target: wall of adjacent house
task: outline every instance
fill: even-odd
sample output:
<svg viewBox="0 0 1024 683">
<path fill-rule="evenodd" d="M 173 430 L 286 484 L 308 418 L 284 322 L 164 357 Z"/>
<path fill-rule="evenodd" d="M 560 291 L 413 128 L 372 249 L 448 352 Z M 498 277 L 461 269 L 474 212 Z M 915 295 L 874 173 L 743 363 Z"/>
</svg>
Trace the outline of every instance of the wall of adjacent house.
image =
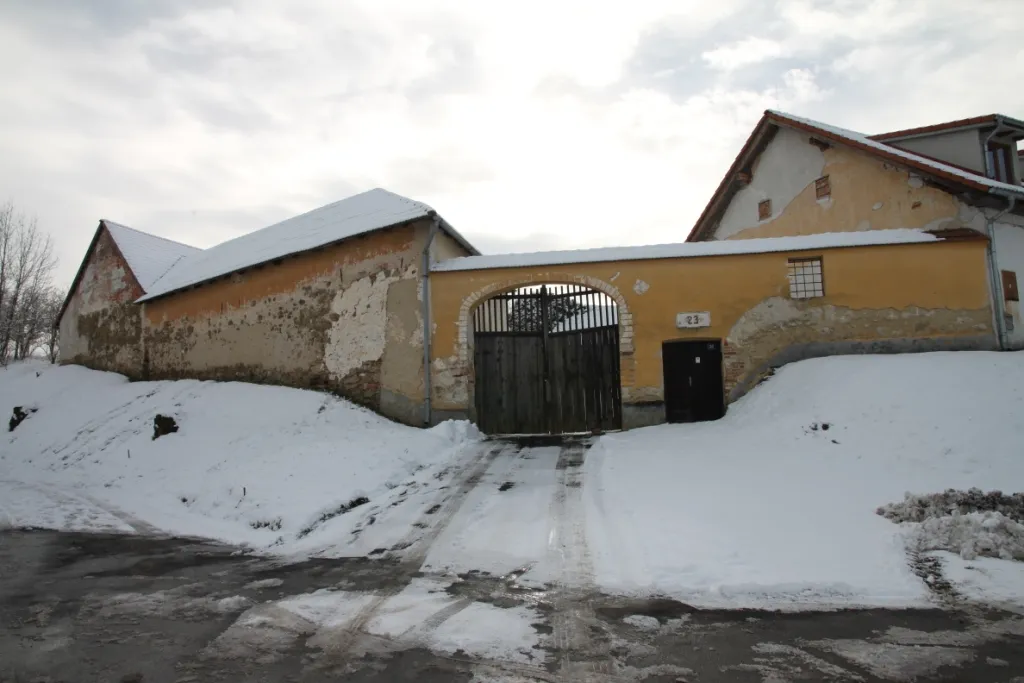
<svg viewBox="0 0 1024 683">
<path fill-rule="evenodd" d="M 431 221 L 426 220 L 350 239 L 339 244 L 287 258 L 144 304 L 144 352 L 151 378 L 199 378 L 261 382 L 330 390 L 409 424 L 422 424 L 423 397 L 421 288 L 420 261 Z"/>
<path fill-rule="evenodd" d="M 981 149 L 981 140 L 979 129 L 958 130 L 888 143 L 898 147 L 974 171 L 985 176 L 985 162 Z"/>
<path fill-rule="evenodd" d="M 77 364 L 96 369 L 117 372 L 132 377 L 139 377 L 143 369 L 140 347 L 141 322 L 140 307 L 133 303 L 143 292 L 106 229 L 102 229 L 80 279 L 60 320 L 60 363 L 65 364 Z"/>
<path fill-rule="evenodd" d="M 1014 273 L 1019 289 L 1024 286 L 1024 216 L 1006 215 L 993 224 L 994 242 L 997 268 L 1001 271 L 1008 271 Z M 1009 298 L 1009 293 L 1002 289 L 1002 277 L 1000 273 L 998 296 L 1003 296 L 1007 347 L 1014 349 L 1024 349 L 1024 323 L 1020 301 Z"/>
<path fill-rule="evenodd" d="M 796 252 L 438 272 L 431 275 L 433 337 L 432 354 L 432 395 L 434 420 L 474 415 L 472 310 L 493 295 L 530 283 L 578 283 L 603 291 L 616 300 L 619 310 L 623 420 L 626 428 L 664 421 L 661 344 L 671 339 L 724 339 L 724 380 L 731 401 L 743 394 L 773 366 L 807 357 L 841 353 L 892 352 L 949 349 L 986 349 L 995 346 L 989 300 L 984 239 Z M 822 257 L 826 296 L 803 300 L 790 298 L 787 270 L 788 258 Z M 676 329 L 676 314 L 709 310 L 712 326 L 701 329 Z"/>
<path fill-rule="evenodd" d="M 925 184 L 919 176 L 862 152 L 835 145 L 822 149 L 810 142 L 810 134 L 782 127 L 755 162 L 749 184 L 738 190 L 716 226 L 705 239 L 754 238 L 812 234 L 827 232 L 858 231 L 902 228 L 935 230 L 962 227 L 961 205 L 952 195 Z M 827 175 L 831 193 L 825 198 L 817 198 L 816 181 Z M 758 204 L 765 199 L 771 200 L 771 217 L 759 219 Z"/>
</svg>

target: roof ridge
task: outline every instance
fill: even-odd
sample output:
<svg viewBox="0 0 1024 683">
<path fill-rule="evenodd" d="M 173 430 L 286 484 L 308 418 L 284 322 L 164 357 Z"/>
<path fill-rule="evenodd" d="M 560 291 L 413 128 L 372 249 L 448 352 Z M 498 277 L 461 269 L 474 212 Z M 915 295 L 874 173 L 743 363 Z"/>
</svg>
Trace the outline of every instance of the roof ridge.
<svg viewBox="0 0 1024 683">
<path fill-rule="evenodd" d="M 203 251 L 203 249 L 198 247 L 165 237 L 137 229 L 108 219 L 100 219 L 101 223 L 108 227 L 112 225 L 120 229 L 124 229 L 150 237 L 172 243 L 179 246 L 183 246 L 189 248 L 199 251 Z"/>
<path fill-rule="evenodd" d="M 977 172 L 962 168 L 944 161 L 931 158 L 871 137 L 857 131 L 823 123 L 815 120 L 766 109 L 766 114 L 785 124 L 798 127 L 802 126 L 816 129 L 821 133 L 839 138 L 850 144 L 885 154 L 890 154 L 900 160 L 917 164 L 941 175 L 956 177 L 985 186 L 991 189 L 1011 189 L 1015 192 L 1024 191 L 1024 188 L 990 178 Z"/>
<path fill-rule="evenodd" d="M 415 200 L 382 187 L 376 187 L 366 192 L 372 192 L 377 191 L 385 193 L 391 196 L 418 207 L 424 207 L 430 211 L 434 211 L 433 207 L 425 203 L 418 200 Z"/>
</svg>

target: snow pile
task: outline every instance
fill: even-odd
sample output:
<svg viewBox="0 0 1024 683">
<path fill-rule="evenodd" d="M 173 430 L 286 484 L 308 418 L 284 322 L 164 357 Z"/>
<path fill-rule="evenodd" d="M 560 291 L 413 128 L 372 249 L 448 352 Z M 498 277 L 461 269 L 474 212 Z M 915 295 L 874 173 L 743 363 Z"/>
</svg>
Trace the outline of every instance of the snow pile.
<svg viewBox="0 0 1024 683">
<path fill-rule="evenodd" d="M 0 525 L 90 530 L 155 531 L 214 538 L 282 552 L 364 555 L 376 547 L 389 547 L 409 533 L 410 521 L 457 469 L 478 435 L 468 424 L 449 422 L 427 431 L 399 425 L 341 399 L 317 392 L 280 387 L 196 381 L 131 382 L 116 374 L 32 362 L 13 365 L 0 372 L 0 415 L 10 415 L 15 406 L 36 408 L 13 431 L 0 433 Z M 155 415 L 172 416 L 179 429 L 153 440 Z"/>
<path fill-rule="evenodd" d="M 1024 493 L 1005 495 L 1000 491 L 984 492 L 976 487 L 965 491 L 947 489 L 944 493 L 923 495 L 905 494 L 904 501 L 879 507 L 877 513 L 897 523 L 909 524 L 911 529 L 908 544 L 917 551 L 946 550 L 969 560 L 982 556 L 1024 560 L 1024 512 Z"/>
<path fill-rule="evenodd" d="M 973 560 L 980 556 L 1000 558 L 1006 560 L 1024 560 L 1024 526 L 999 512 L 974 512 L 966 514 L 957 514 L 926 519 L 914 530 L 912 543 L 921 551 L 944 550 L 958 554 L 962 559 Z"/>
<path fill-rule="evenodd" d="M 877 513 L 897 523 L 908 522 L 922 522 L 928 519 L 956 514 L 965 514 L 974 512 L 995 511 L 1017 521 L 1024 521 L 1024 493 L 1017 493 L 1006 495 L 997 490 L 986 493 L 976 487 L 965 491 L 950 489 L 938 494 L 915 495 L 907 492 L 902 502 L 885 505 L 877 509 Z"/>
<path fill-rule="evenodd" d="M 903 498 L 905 491 L 924 493 L 949 489 L 1024 490 L 1024 419 L 1024 353 L 960 352 L 820 358 L 788 365 L 729 408 L 727 415 L 717 422 L 662 426 L 603 436 L 586 455 L 584 490 L 587 534 L 597 584 L 608 591 L 639 595 L 662 594 L 699 606 L 798 608 L 808 606 L 908 606 L 925 604 L 929 598 L 926 584 L 914 575 L 908 561 L 905 530 L 874 513 L 880 506 Z M 991 542 L 1013 554 L 1011 546 L 992 539 L 992 534 L 1013 534 L 1011 521 L 994 517 L 999 508 L 956 523 L 978 525 L 984 531 L 975 547 Z M 935 523 L 935 535 L 958 536 L 960 532 Z"/>
</svg>

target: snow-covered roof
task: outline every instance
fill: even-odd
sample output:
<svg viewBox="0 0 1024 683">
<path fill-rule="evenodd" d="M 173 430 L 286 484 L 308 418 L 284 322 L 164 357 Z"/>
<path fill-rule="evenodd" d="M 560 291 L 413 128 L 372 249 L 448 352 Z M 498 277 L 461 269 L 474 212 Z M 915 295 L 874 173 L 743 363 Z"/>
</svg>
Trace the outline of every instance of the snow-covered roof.
<svg viewBox="0 0 1024 683">
<path fill-rule="evenodd" d="M 992 126 L 1008 126 L 1024 131 L 1024 121 L 1002 114 L 988 114 L 985 115 L 911 128 L 886 132 L 869 136 L 872 140 L 887 141 L 903 140 L 908 138 L 945 133 L 962 129 Z"/>
<path fill-rule="evenodd" d="M 174 263 L 183 258 L 203 251 L 199 248 L 143 232 L 105 219 L 101 222 L 111 236 L 143 290 L 148 293 L 155 282 L 169 270 Z"/>
<path fill-rule="evenodd" d="M 380 188 L 376 188 L 333 203 L 209 248 L 176 263 L 139 302 L 145 301 L 243 269 L 330 244 L 352 237 L 417 219 L 435 215 L 434 209 L 424 203 L 409 199 Z M 475 249 L 451 227 L 442 221 L 443 228 L 472 253 Z"/>
<path fill-rule="evenodd" d="M 1007 196 L 1024 196 L 1024 187 L 1001 182 L 955 166 L 896 147 L 867 135 L 774 110 L 766 110 L 746 141 L 695 223 L 687 239 L 691 241 L 703 238 L 714 225 L 738 187 L 741 173 L 764 148 L 776 126 L 784 126 L 808 132 L 825 142 L 830 142 L 854 148 L 916 171 L 931 178 L 959 188 Z"/>
<path fill-rule="evenodd" d="M 851 144 L 887 157 L 895 157 L 907 165 L 977 187 L 1001 194 L 1008 193 L 1024 197 L 1024 187 L 995 180 L 979 174 L 875 140 L 863 134 L 800 117 L 769 109 L 765 114 L 779 123 L 787 123 L 822 134 L 827 137 Z"/>
<path fill-rule="evenodd" d="M 936 234 L 918 230 L 897 229 L 854 232 L 841 232 L 787 237 L 690 242 L 656 245 L 600 248 L 527 253 L 461 257 L 435 263 L 432 270 L 438 272 L 614 261 L 701 257 L 811 250 L 863 246 L 924 243 L 942 241 Z"/>
</svg>

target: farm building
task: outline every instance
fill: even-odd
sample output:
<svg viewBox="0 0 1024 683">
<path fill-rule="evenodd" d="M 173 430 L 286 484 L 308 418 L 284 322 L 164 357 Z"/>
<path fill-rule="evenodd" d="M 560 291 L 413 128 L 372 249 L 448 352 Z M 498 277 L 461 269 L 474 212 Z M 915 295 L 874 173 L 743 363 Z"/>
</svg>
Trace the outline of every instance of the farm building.
<svg viewBox="0 0 1024 683">
<path fill-rule="evenodd" d="M 1024 122 L 996 115 L 871 137 L 776 112 L 765 112 L 684 243 L 511 255 L 481 255 L 429 206 L 377 188 L 202 251 L 101 220 L 60 318 L 63 361 L 124 373 L 130 377 L 236 379 L 324 389 L 341 394 L 408 424 L 428 424 L 451 418 L 472 418 L 488 433 L 582 432 L 715 417 L 777 365 L 824 354 L 1024 347 L 1015 275 L 1024 269 L 1024 198 L 1015 144 L 1024 137 Z"/>
</svg>

